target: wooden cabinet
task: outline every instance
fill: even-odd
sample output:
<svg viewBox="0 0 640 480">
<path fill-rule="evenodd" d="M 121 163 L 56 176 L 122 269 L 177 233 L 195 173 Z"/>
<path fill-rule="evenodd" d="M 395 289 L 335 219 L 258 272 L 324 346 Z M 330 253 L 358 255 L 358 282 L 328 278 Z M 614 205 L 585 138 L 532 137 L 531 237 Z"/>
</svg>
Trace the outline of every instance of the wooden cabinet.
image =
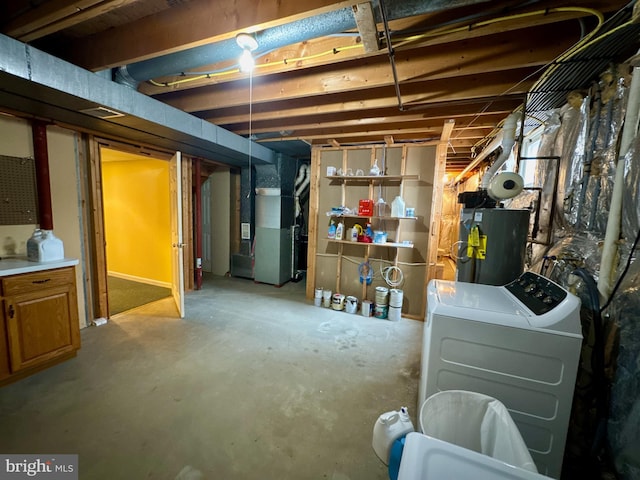
<svg viewBox="0 0 640 480">
<path fill-rule="evenodd" d="M 0 322 L 0 383 L 7 383 L 72 357 L 80 347 L 80 340 L 75 273 L 73 266 L 62 268 L 2 277 L 0 281 L 3 307 L 3 316 Z"/>
</svg>

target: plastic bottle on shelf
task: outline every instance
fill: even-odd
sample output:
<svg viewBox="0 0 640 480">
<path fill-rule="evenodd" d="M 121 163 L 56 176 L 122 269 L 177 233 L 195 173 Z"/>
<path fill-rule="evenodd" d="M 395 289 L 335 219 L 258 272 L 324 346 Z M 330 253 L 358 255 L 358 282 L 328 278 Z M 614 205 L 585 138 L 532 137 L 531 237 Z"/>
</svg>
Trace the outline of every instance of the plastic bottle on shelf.
<svg viewBox="0 0 640 480">
<path fill-rule="evenodd" d="M 373 231 L 371 225 L 371 223 L 367 223 L 364 235 L 366 244 L 367 243 L 372 243 L 373 241 Z"/>
<path fill-rule="evenodd" d="M 376 216 L 381 217 L 385 216 L 386 210 L 386 203 L 382 197 L 380 197 L 377 202 L 376 207 L 376 213 L 375 211 Z"/>
<path fill-rule="evenodd" d="M 374 161 L 374 165 L 372 166 L 370 170 L 369 175 L 373 176 L 377 176 L 381 174 L 380 168 L 378 166 L 378 161 L 376 158 Z"/>
<path fill-rule="evenodd" d="M 328 232 L 328 238 L 331 239 L 335 239 L 336 235 L 336 226 L 334 220 L 331 220 L 329 225 Z"/>
<path fill-rule="evenodd" d="M 344 229 L 344 224 L 341 220 L 336 227 L 335 238 L 337 240 L 341 240 L 343 239 Z"/>
<path fill-rule="evenodd" d="M 391 216 L 396 217 L 406 217 L 406 212 L 405 203 L 401 196 L 396 196 L 392 203 L 392 207 Z"/>
</svg>

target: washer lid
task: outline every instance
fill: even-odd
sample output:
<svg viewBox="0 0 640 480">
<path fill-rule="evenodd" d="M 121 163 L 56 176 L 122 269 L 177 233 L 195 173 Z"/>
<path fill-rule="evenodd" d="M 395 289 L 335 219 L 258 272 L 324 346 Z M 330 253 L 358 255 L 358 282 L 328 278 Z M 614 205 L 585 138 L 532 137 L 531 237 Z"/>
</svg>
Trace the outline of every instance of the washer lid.
<svg viewBox="0 0 640 480">
<path fill-rule="evenodd" d="M 488 312 L 502 314 L 515 315 L 525 317 L 531 316 L 531 312 L 520 304 L 510 295 L 506 295 L 504 289 L 500 287 L 490 285 L 439 280 L 434 280 L 432 286 L 438 303 L 446 307 L 463 308 L 478 312 L 478 315 L 483 315 L 479 312 Z"/>
<path fill-rule="evenodd" d="M 576 337 L 581 337 L 581 330 L 579 313 L 580 309 L 580 300 L 573 295 L 569 294 L 549 311 L 539 315 L 532 311 L 505 287 L 455 281 L 439 280 L 431 280 L 428 286 L 428 314 L 436 314 L 451 317 L 521 328 L 541 330 L 548 330 Z"/>
</svg>

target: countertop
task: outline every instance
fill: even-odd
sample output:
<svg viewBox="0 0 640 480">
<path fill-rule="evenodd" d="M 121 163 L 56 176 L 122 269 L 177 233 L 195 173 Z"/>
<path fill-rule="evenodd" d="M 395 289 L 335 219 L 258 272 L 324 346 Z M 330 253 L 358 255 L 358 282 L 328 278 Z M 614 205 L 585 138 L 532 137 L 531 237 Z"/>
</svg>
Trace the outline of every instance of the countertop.
<svg viewBox="0 0 640 480">
<path fill-rule="evenodd" d="M 25 257 L 12 257 L 8 258 L 4 258 L 0 260 L 0 277 L 18 274 L 29 273 L 77 265 L 80 262 L 76 259 L 69 258 L 48 262 L 36 262 L 30 261 Z"/>
</svg>

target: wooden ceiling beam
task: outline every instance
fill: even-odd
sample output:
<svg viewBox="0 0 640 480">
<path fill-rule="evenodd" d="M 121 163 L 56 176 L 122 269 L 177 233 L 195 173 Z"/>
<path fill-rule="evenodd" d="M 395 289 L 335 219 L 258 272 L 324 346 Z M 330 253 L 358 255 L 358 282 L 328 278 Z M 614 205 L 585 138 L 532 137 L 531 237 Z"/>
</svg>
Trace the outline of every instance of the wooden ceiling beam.
<svg viewBox="0 0 640 480">
<path fill-rule="evenodd" d="M 508 41 L 501 37 L 501 41 L 479 46 L 466 44 L 451 47 L 444 51 L 440 50 L 410 54 L 396 59 L 398 66 L 398 79 L 401 85 L 401 91 L 410 83 L 496 73 L 528 67 L 539 68 L 555 57 L 569 42 L 553 43 L 553 47 L 532 48 L 531 39 L 523 40 L 521 34 Z M 300 98 L 316 95 L 390 86 L 394 84 L 388 65 L 388 59 L 380 57 L 355 61 L 342 68 L 335 66 L 329 70 L 321 68 L 274 76 L 260 80 L 254 79 L 252 97 L 253 104 L 257 105 L 263 102 Z M 232 83 L 203 87 L 194 92 L 174 92 L 158 96 L 159 100 L 185 111 L 192 112 L 247 104 L 249 97 L 248 93 L 249 81 L 245 80 Z"/>
<path fill-rule="evenodd" d="M 572 45 L 579 38 L 579 30 L 571 29 L 560 34 L 553 29 L 556 25 L 546 25 L 522 31 L 510 31 L 471 42 L 467 39 L 448 44 L 446 50 L 440 46 L 419 46 L 396 53 L 396 60 L 400 81 L 404 82 L 413 79 L 441 78 L 450 75 L 467 75 L 475 73 L 504 70 L 507 65 L 521 66 L 545 64 Z M 375 82 L 374 73 L 380 76 L 388 72 L 388 57 L 382 52 L 376 55 L 366 55 L 364 48 L 357 37 L 325 37 L 298 44 L 284 47 L 259 58 L 253 74 L 255 79 L 268 75 L 296 72 L 310 68 L 330 64 L 334 70 L 337 63 L 351 61 L 348 72 L 341 72 L 340 75 L 348 75 L 351 83 L 358 78 L 366 78 L 368 82 Z M 192 72 L 221 72 L 228 70 L 226 74 L 217 73 L 209 78 L 196 75 L 191 77 L 171 76 L 154 79 L 157 83 L 167 83 L 167 87 L 145 83 L 140 85 L 140 91 L 148 95 L 158 95 L 212 85 L 218 85 L 243 79 L 247 76 L 230 67 L 236 62 L 225 62 L 196 69 Z M 360 75 L 354 68 L 367 69 Z M 352 62 L 359 58 L 363 59 L 359 65 Z M 551 35 L 555 40 L 551 43 L 546 41 Z"/>
<path fill-rule="evenodd" d="M 87 21 L 138 0 L 51 0 L 40 4 L 3 26 L 2 32 L 6 35 L 11 36 L 23 42 L 28 42 Z"/>
<path fill-rule="evenodd" d="M 325 125 L 321 125 L 316 128 L 302 128 L 286 130 L 273 130 L 259 131 L 252 129 L 252 134 L 256 135 L 265 134 L 272 134 L 282 139 L 304 137 L 332 136 L 343 135 L 356 135 L 362 132 L 382 130 L 399 132 L 406 131 L 424 132 L 430 134 L 438 134 L 442 128 L 442 121 L 437 122 L 431 121 L 427 123 L 412 122 L 410 128 L 405 124 L 395 124 L 381 121 L 366 127 L 354 128 L 335 128 Z M 482 138 L 492 132 L 503 118 L 482 128 L 468 129 L 464 130 L 456 128 L 452 138 L 459 139 Z M 241 130 L 233 130 L 234 133 L 245 136 L 249 135 L 248 129 Z"/>
<path fill-rule="evenodd" d="M 459 127 L 462 117 L 474 118 L 478 117 L 483 118 L 493 115 L 501 115 L 505 117 L 524 101 L 520 96 L 513 97 L 508 95 L 502 98 L 480 98 L 462 103 L 432 104 L 420 111 L 414 112 L 400 112 L 395 105 L 389 108 L 349 111 L 329 112 L 321 116 L 316 113 L 309 115 L 279 117 L 280 112 L 286 111 L 287 106 L 279 102 L 274 102 L 272 109 L 266 110 L 266 106 L 254 108 L 251 118 L 255 125 L 268 127 L 271 132 L 276 125 L 293 125 L 289 129 L 295 128 L 296 125 L 315 125 L 319 123 L 340 124 L 351 125 L 355 123 L 365 123 L 380 118 L 401 120 L 406 118 L 410 120 L 457 118 L 456 122 Z M 248 121 L 248 108 L 215 109 L 200 117 L 210 122 L 231 129 L 242 128 L 240 124 L 246 125 Z M 492 106 L 490 111 L 483 111 L 488 105 Z"/>
<path fill-rule="evenodd" d="M 246 31 L 250 33 L 352 5 L 354 1 L 316 0 L 273 2 L 255 2 L 255 0 L 192 0 L 150 16 L 84 38 L 71 46 L 68 60 L 89 70 L 100 70 L 130 63 L 234 37 L 237 32 Z"/>
<path fill-rule="evenodd" d="M 407 110 L 434 103 L 444 103 L 457 100 L 516 93 L 523 94 L 533 85 L 532 76 L 538 72 L 534 66 L 501 72 L 481 73 L 468 77 L 454 77 L 429 81 L 418 81 L 401 85 L 402 100 Z M 380 108 L 397 107 L 398 102 L 390 83 L 372 88 L 362 88 L 357 91 L 345 91 L 344 86 L 330 96 L 321 83 L 308 83 L 299 78 L 297 88 L 279 92 L 274 99 L 282 107 L 278 115 L 283 115 L 282 110 L 294 112 L 301 109 L 300 105 L 314 105 L 308 113 L 314 115 L 336 111 L 361 110 L 371 108 Z M 239 92 L 239 87 L 233 92 L 218 91 L 212 92 L 207 87 L 199 90 L 207 90 L 190 96 L 168 99 L 164 102 L 181 110 L 193 113 L 242 104 L 248 101 L 248 91 Z M 256 99 L 253 108 L 257 107 L 256 103 L 267 101 L 273 89 L 266 90 L 254 89 L 253 95 Z"/>
<path fill-rule="evenodd" d="M 447 82 L 441 81 L 413 85 L 412 89 L 404 88 L 403 99 L 408 109 L 415 108 L 417 112 L 424 107 L 428 107 L 430 102 L 437 103 L 451 101 L 474 99 L 479 100 L 485 99 L 489 107 L 492 101 L 486 97 L 500 98 L 500 94 L 512 90 L 508 97 L 522 97 L 534 83 L 533 79 L 521 80 L 527 77 L 526 72 L 515 71 L 513 77 L 509 74 L 492 76 L 480 77 L 471 82 L 460 79 L 453 79 Z M 282 118 L 355 111 L 360 111 L 365 118 L 367 109 L 392 108 L 397 106 L 397 99 L 389 89 L 376 89 L 359 98 L 354 98 L 354 95 L 330 95 L 318 98 L 323 104 L 304 106 L 298 105 L 298 102 L 291 102 L 290 107 L 281 109 L 279 114 Z"/>
</svg>

